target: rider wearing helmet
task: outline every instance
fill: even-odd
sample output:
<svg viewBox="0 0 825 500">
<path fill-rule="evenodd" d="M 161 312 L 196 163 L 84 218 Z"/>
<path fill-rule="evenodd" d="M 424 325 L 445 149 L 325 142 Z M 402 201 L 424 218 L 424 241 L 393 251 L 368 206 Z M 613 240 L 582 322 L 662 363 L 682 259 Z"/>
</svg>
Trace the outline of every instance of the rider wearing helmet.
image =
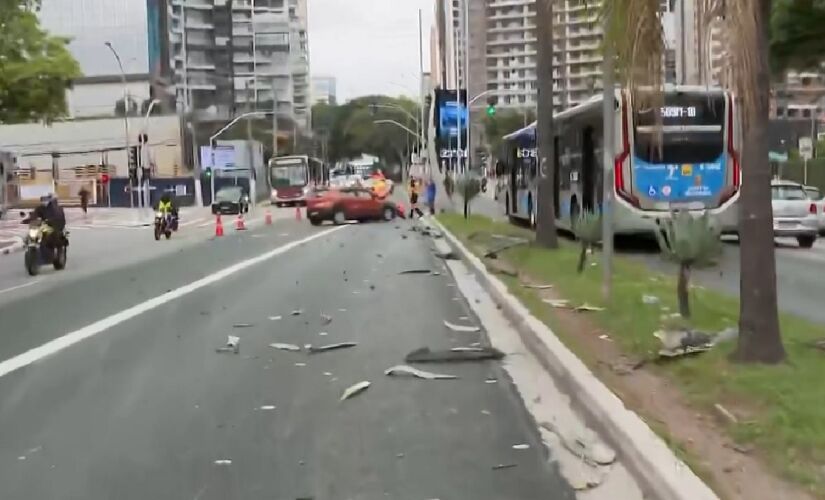
<svg viewBox="0 0 825 500">
<path fill-rule="evenodd" d="M 157 205 L 156 210 L 163 215 L 171 214 L 172 228 L 173 230 L 177 230 L 178 226 L 178 211 L 176 206 L 175 206 L 169 193 L 163 193 Z"/>
<path fill-rule="evenodd" d="M 64 212 L 57 199 L 53 194 L 48 194 L 40 198 L 40 205 L 35 208 L 30 215 L 24 222 L 27 223 L 32 219 L 39 219 L 44 223 L 46 227 L 43 233 L 43 242 L 46 246 L 53 247 L 57 246 L 58 240 L 58 235 L 62 235 L 66 225 L 66 221 Z"/>
</svg>

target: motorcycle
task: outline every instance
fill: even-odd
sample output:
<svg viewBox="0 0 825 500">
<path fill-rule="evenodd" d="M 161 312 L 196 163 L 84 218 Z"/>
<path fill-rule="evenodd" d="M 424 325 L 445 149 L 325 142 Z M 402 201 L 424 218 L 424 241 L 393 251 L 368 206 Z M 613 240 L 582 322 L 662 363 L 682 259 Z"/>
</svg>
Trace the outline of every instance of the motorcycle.
<svg viewBox="0 0 825 500">
<path fill-rule="evenodd" d="M 174 226 L 172 219 L 172 215 L 169 213 L 165 214 L 161 212 L 156 212 L 154 223 L 154 237 L 156 241 L 160 239 L 161 235 L 165 235 L 166 239 L 170 239 Z"/>
<path fill-rule="evenodd" d="M 52 235 L 54 231 L 51 227 L 39 219 L 28 219 L 29 228 L 24 242 L 25 246 L 24 265 L 29 275 L 34 276 L 38 274 L 40 266 L 52 264 L 55 270 L 61 270 L 65 268 L 67 261 L 68 231 L 64 231 L 52 239 L 54 246 L 44 244 L 44 240 L 47 235 Z"/>
</svg>

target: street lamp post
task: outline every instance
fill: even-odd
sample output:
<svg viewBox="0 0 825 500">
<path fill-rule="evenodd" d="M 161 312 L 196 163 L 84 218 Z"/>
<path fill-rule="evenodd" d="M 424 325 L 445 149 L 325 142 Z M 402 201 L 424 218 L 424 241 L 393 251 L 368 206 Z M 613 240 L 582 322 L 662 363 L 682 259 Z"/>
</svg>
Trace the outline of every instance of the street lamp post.
<svg viewBox="0 0 825 500">
<path fill-rule="evenodd" d="M 391 124 L 401 128 L 413 137 L 417 139 L 418 137 L 417 133 L 406 126 L 394 120 L 384 119 L 380 120 L 374 120 L 373 123 L 376 124 Z"/>
<path fill-rule="evenodd" d="M 120 69 L 123 88 L 124 116 L 125 140 L 125 150 L 127 162 L 127 173 L 129 169 L 130 147 L 130 138 L 128 116 L 128 107 L 129 103 L 128 96 L 128 90 L 125 73 L 120 56 L 110 42 L 106 41 L 104 45 L 109 48 L 113 54 Z M 134 201 L 132 191 L 132 183 L 131 176 L 129 176 L 129 193 L 130 207 L 134 209 Z"/>
<path fill-rule="evenodd" d="M 217 137 L 230 128 L 236 123 L 242 119 L 253 116 L 263 116 L 273 114 L 273 111 L 254 111 L 242 114 L 233 119 L 229 123 L 219 130 L 209 138 L 210 154 L 210 166 L 212 169 L 212 174 L 210 177 L 210 190 L 212 203 L 214 202 L 215 194 L 215 141 Z M 250 171 L 250 177 L 254 174 Z"/>
<path fill-rule="evenodd" d="M 141 152 L 141 160 L 143 169 L 150 168 L 150 155 L 148 139 L 148 130 L 149 118 L 154 107 L 156 105 L 160 103 L 160 99 L 153 99 L 149 105 L 143 121 L 143 125 L 141 130 L 141 134 L 146 140 L 142 142 Z M 141 189 L 141 195 L 143 198 L 143 203 L 144 207 L 150 207 L 149 184 L 148 179 L 143 179 L 142 176 L 141 185 L 145 184 L 145 191 Z"/>
</svg>

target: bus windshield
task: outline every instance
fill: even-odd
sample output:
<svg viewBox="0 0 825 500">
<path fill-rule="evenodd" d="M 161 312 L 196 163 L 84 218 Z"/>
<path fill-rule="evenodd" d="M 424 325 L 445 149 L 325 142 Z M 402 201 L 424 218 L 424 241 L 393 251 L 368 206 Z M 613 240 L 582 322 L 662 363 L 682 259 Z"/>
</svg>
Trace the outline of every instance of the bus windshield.
<svg viewBox="0 0 825 500">
<path fill-rule="evenodd" d="M 271 185 L 273 188 L 284 187 L 297 187 L 304 186 L 308 183 L 307 172 L 307 165 L 305 161 L 299 159 L 295 159 L 285 162 L 277 161 L 270 168 Z"/>
<path fill-rule="evenodd" d="M 657 109 L 650 107 L 634 111 L 634 153 L 637 158 L 649 163 L 658 164 L 678 164 L 714 162 L 723 154 L 724 148 L 725 100 L 723 95 L 694 95 L 684 94 L 665 94 L 664 104 Z M 661 142 L 657 137 L 661 131 Z M 657 124 L 661 126 L 661 130 L 657 130 Z"/>
</svg>

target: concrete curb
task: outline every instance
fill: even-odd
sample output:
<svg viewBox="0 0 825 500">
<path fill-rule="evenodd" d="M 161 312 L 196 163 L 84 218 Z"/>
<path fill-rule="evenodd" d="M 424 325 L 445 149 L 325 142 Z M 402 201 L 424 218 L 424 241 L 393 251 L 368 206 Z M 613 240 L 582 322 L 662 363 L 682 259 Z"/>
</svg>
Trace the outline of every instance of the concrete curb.
<svg viewBox="0 0 825 500">
<path fill-rule="evenodd" d="M 0 249 L 0 256 L 9 255 L 21 251 L 24 247 L 24 243 L 22 239 L 15 239 L 15 242 L 11 245 Z"/>
<path fill-rule="evenodd" d="M 601 435 L 603 439 L 616 449 L 620 459 L 634 477 L 648 498 L 667 500 L 719 500 L 718 496 L 683 462 L 676 457 L 661 438 L 656 435 L 639 416 L 625 407 L 622 401 L 607 388 L 555 335 L 547 326 L 531 314 L 527 308 L 511 294 L 504 283 L 487 271 L 482 261 L 468 250 L 458 239 L 436 220 L 432 221 L 473 272 L 481 285 L 501 308 L 503 314 L 513 325 L 530 351 L 557 382 L 561 390 L 569 395 L 576 411 L 586 419 L 588 425 Z"/>
</svg>

